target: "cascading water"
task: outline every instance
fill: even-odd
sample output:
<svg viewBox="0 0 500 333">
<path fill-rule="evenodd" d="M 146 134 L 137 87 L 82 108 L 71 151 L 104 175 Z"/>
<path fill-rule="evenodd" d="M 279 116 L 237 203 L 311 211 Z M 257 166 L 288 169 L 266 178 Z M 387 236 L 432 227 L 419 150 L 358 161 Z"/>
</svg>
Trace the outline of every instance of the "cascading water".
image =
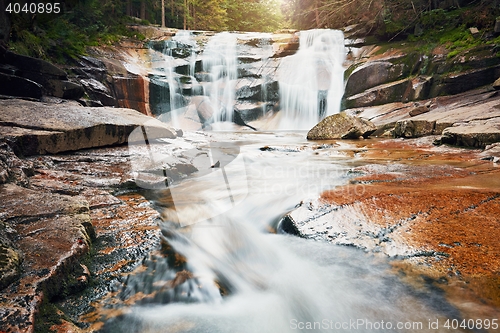
<svg viewBox="0 0 500 333">
<path fill-rule="evenodd" d="M 210 81 L 205 87 L 204 94 L 208 96 L 214 113 L 213 118 L 214 121 L 232 121 L 235 102 L 235 90 L 237 78 L 237 60 L 236 45 L 237 40 L 235 35 L 228 32 L 222 32 L 214 36 L 208 41 L 203 54 L 203 71 L 209 73 L 210 77 Z"/>
<path fill-rule="evenodd" d="M 196 55 L 198 47 L 193 37 L 192 32 L 180 30 L 169 40 L 163 43 L 160 56 L 158 52 L 151 52 L 152 64 L 152 71 L 150 78 L 154 84 L 153 86 L 160 86 L 159 91 L 153 90 L 150 98 L 151 104 L 154 104 L 154 114 L 158 115 L 161 120 L 169 122 L 176 127 L 180 127 L 179 116 L 184 110 L 187 104 L 186 91 L 186 84 L 190 85 L 189 91 L 192 93 L 200 87 L 194 76 L 196 60 Z"/>
<path fill-rule="evenodd" d="M 343 64 L 345 57 L 344 37 L 342 32 L 338 30 L 327 30 L 318 29 L 300 32 L 299 49 L 296 54 L 284 58 L 281 63 L 279 69 L 280 107 L 282 111 L 280 129 L 302 129 L 307 130 L 311 128 L 322 118 L 340 111 L 340 103 L 343 93 L 344 86 L 343 79 Z"/>
<path fill-rule="evenodd" d="M 210 151 L 211 144 L 201 146 L 197 156 L 211 156 L 207 172 L 200 167 L 201 172 L 160 194 L 156 201 L 163 214 L 162 232 L 169 246 L 186 259 L 179 272 L 168 261 L 178 261 L 178 256 L 171 254 L 145 262 L 143 268 L 129 277 L 125 292 L 126 302 L 137 301 L 125 314 L 108 321 L 100 332 L 107 333 L 179 332 L 184 333 L 233 333 L 340 332 L 421 332 L 428 328 L 429 319 L 457 318 L 461 315 L 446 302 L 431 295 L 415 293 L 390 274 L 388 263 L 376 260 L 358 249 L 338 247 L 327 243 L 301 239 L 287 235 L 268 233 L 269 227 L 276 227 L 276 221 L 300 201 L 348 181 L 348 172 L 355 161 L 339 146 L 323 147 L 319 153 L 317 145 L 306 141 L 301 134 L 245 134 L 217 133 L 218 152 Z M 392 329 L 380 329 L 382 323 L 394 325 Z M 395 329 L 397 323 L 408 326 L 403 329 Z M 441 327 L 432 332 L 449 332 Z M 261 149 L 271 141 L 273 146 Z"/>
</svg>

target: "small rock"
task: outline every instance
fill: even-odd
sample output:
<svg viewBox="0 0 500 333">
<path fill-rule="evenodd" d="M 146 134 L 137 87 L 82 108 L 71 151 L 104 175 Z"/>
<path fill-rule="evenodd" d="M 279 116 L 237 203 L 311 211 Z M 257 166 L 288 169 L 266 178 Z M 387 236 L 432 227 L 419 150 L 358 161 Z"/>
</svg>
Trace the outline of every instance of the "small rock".
<svg viewBox="0 0 500 333">
<path fill-rule="evenodd" d="M 479 30 L 475 27 L 470 27 L 472 28 L 469 28 L 470 33 L 474 36 L 479 34 Z"/>
<path fill-rule="evenodd" d="M 435 125 L 435 121 L 419 120 L 403 120 L 396 122 L 393 132 L 394 137 L 413 138 L 420 137 L 433 134 Z"/>
<path fill-rule="evenodd" d="M 496 90 L 500 90 L 500 78 L 498 78 L 492 85 L 492 87 Z"/>
<path fill-rule="evenodd" d="M 425 105 L 419 105 L 417 106 L 416 106 L 412 109 L 409 112 L 410 117 L 412 117 L 425 113 L 429 112 L 430 110 L 429 106 Z"/>
<path fill-rule="evenodd" d="M 341 139 L 357 139 L 361 137 L 365 138 L 371 135 L 377 128 L 372 122 L 355 116 L 351 116 L 343 112 L 329 116 L 324 119 L 315 126 L 308 132 L 307 137 L 308 140 L 318 140 Z"/>
</svg>

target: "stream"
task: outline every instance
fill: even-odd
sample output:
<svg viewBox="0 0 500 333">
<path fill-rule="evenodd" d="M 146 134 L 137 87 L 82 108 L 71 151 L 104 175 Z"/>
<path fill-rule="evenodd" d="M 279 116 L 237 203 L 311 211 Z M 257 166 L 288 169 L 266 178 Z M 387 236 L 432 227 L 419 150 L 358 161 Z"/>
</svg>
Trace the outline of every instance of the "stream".
<svg viewBox="0 0 500 333">
<path fill-rule="evenodd" d="M 365 163 L 351 153 L 357 148 L 351 143 L 320 144 L 306 141 L 302 132 L 249 133 L 215 132 L 210 137 L 213 141 L 200 145 L 207 155 L 200 152 L 199 171 L 178 184 L 164 189 L 147 191 L 164 218 L 161 226 L 165 241 L 186 259 L 181 272 L 173 267 L 167 256 L 158 255 L 145 261 L 143 267 L 130 276 L 121 297 L 129 301 L 120 316 L 108 320 L 100 332 L 349 332 L 450 332 L 444 326 L 449 319 L 461 319 L 461 313 L 446 301 L 443 291 L 430 285 L 422 290 L 403 283 L 391 270 L 390 260 L 386 257 L 373 255 L 352 247 L 337 246 L 320 241 L 306 240 L 279 232 L 279 219 L 303 200 L 318 197 L 321 191 L 348 183 L 351 168 Z M 459 327 L 452 332 L 463 332 Z"/>
<path fill-rule="evenodd" d="M 286 227 L 280 222 L 286 214 L 302 203 L 317 199 L 324 191 L 348 184 L 353 168 L 370 163 L 361 157 L 363 149 L 349 141 L 320 143 L 307 141 L 305 132 L 326 116 L 339 113 L 342 94 L 345 51 L 343 33 L 331 30 L 300 31 L 300 46 L 296 53 L 279 60 L 273 54 L 270 37 L 266 35 L 221 33 L 210 38 L 201 52 L 193 34 L 184 32 L 152 50 L 152 69 L 160 94 L 154 112 L 160 119 L 184 130 L 184 141 L 193 145 L 182 153 L 199 170 L 176 184 L 138 182 L 145 190 L 144 194 L 161 214 L 162 250 L 152 254 L 127 278 L 116 313 L 105 322 L 99 332 L 191 332 L 220 333 L 350 332 L 485 332 L 496 325 L 489 319 L 471 330 L 460 328 L 463 314 L 446 300 L 444 291 L 431 281 L 421 287 L 404 283 L 396 273 L 389 258 L 352 247 L 335 245 L 316 239 L 302 239 L 285 233 Z M 237 113 L 261 131 L 237 129 L 232 122 Z M 170 156 L 156 156 L 152 149 L 150 165 L 160 165 Z M 218 130 L 207 133 L 192 131 L 200 128 Z M 271 109 L 280 108 L 270 116 L 265 111 Z M 138 161 L 137 165 L 147 165 L 147 161 Z M 182 55 L 182 59 L 173 58 L 176 53 Z M 356 190 L 364 190 L 362 183 Z"/>
</svg>

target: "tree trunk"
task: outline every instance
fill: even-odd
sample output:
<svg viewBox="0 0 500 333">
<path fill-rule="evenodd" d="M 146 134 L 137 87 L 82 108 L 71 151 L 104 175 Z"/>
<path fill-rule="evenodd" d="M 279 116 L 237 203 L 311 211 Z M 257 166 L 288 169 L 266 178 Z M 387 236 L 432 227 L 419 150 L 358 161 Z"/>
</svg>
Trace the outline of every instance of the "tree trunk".
<svg viewBox="0 0 500 333">
<path fill-rule="evenodd" d="M 315 14 L 316 28 L 320 28 L 320 23 L 319 12 L 318 8 L 319 6 L 319 0 L 316 0 L 315 3 Z"/>
<path fill-rule="evenodd" d="M 145 0 L 141 0 L 140 14 L 140 18 L 141 20 L 145 20 L 146 18 L 146 4 Z"/>
<path fill-rule="evenodd" d="M 161 23 L 161 27 L 164 28 L 165 28 L 165 0 L 161 0 L 161 16 L 162 14 Z"/>
<path fill-rule="evenodd" d="M 184 17 L 183 26 L 184 30 L 187 30 L 187 18 L 189 14 L 189 11 L 188 4 L 187 0 L 184 0 Z"/>
<path fill-rule="evenodd" d="M 127 0 L 126 5 L 126 15 L 128 16 L 132 16 L 132 0 Z"/>
</svg>

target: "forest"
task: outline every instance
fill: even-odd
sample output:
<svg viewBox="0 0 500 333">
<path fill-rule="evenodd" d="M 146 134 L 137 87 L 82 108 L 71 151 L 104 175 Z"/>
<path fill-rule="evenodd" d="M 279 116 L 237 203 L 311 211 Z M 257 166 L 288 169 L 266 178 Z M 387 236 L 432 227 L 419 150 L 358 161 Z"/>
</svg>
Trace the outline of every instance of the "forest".
<svg viewBox="0 0 500 333">
<path fill-rule="evenodd" d="M 10 1 L 0 0 L 0 6 L 10 21 L 10 30 L 7 42 L 9 48 L 19 53 L 61 62 L 68 58 L 85 53 L 85 48 L 90 45 L 111 44 L 123 36 L 142 38 L 126 28 L 132 24 L 154 25 L 180 29 L 224 31 L 256 31 L 273 32 L 284 29 L 342 28 L 357 23 L 360 36 L 371 36 L 380 41 L 398 39 L 424 39 L 436 33 L 453 33 L 454 29 L 464 30 L 473 26 L 484 31 L 493 29 L 496 17 L 500 14 L 500 0 L 68 0 L 61 4 L 61 11 L 55 14 L 5 11 Z M 30 0 L 19 0 L 20 8 Z M 462 39 L 468 37 L 462 34 L 458 38 Z"/>
</svg>

